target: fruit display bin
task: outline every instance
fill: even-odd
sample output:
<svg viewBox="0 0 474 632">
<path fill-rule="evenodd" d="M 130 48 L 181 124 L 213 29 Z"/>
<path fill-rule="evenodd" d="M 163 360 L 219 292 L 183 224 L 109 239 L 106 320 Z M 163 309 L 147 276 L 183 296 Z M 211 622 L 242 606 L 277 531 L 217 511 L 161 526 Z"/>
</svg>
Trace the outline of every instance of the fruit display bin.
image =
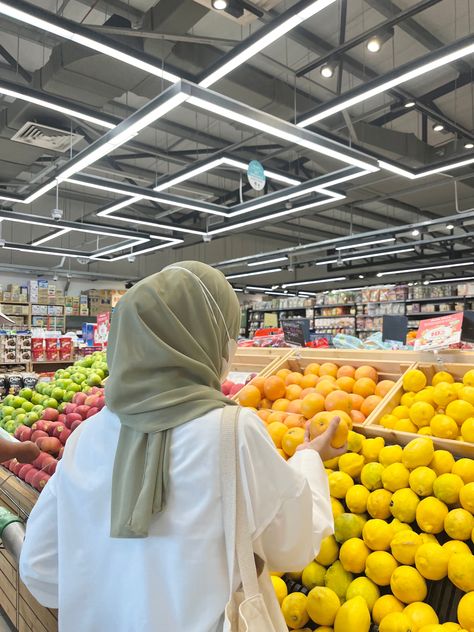
<svg viewBox="0 0 474 632">
<path fill-rule="evenodd" d="M 404 393 L 403 384 L 401 379 L 362 425 L 359 429 L 364 435 L 369 437 L 380 436 L 390 443 L 396 443 L 403 446 L 419 435 L 409 432 L 398 431 L 386 428 L 380 425 L 380 420 L 384 415 L 389 414 L 400 404 L 401 397 Z M 451 373 L 456 380 L 462 380 L 463 375 L 473 368 L 473 364 L 444 362 L 435 364 L 416 363 L 413 367 L 423 371 L 430 382 L 435 373 L 442 370 Z M 465 457 L 474 458 L 474 444 L 459 440 L 438 438 L 430 435 L 436 448 L 446 450 L 459 457 Z"/>
<path fill-rule="evenodd" d="M 230 368 L 231 372 L 254 372 L 261 375 L 266 374 L 270 370 L 274 363 L 278 363 L 294 353 L 294 349 L 282 348 L 261 348 L 246 347 L 238 348 Z"/>
<path fill-rule="evenodd" d="M 40 605 L 29 592 L 20 579 L 16 562 L 4 549 L 0 549 L 0 604 L 12 623 L 19 632 L 58 632 L 57 611 L 47 609 Z M 38 497 L 38 492 L 18 478 L 5 468 L 0 465 L 0 504 L 19 516 L 22 520 L 26 520 Z"/>
</svg>

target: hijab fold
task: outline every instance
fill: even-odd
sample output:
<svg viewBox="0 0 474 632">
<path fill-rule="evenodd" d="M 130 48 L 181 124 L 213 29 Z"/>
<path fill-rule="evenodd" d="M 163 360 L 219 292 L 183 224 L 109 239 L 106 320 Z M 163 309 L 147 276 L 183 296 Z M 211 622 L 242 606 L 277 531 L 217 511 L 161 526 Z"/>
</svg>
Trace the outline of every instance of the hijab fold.
<svg viewBox="0 0 474 632">
<path fill-rule="evenodd" d="M 165 509 L 168 486 L 171 434 L 172 429 L 216 409 L 233 403 L 220 393 L 221 374 L 229 359 L 229 341 L 237 339 L 240 323 L 240 307 L 235 293 L 221 272 L 199 262 L 180 262 L 144 279 L 127 292 L 118 304 L 112 320 L 107 353 L 110 375 L 106 383 L 106 400 L 108 408 L 119 416 L 121 427 L 113 470 L 111 516 L 111 537 L 146 537 L 153 515 Z"/>
</svg>

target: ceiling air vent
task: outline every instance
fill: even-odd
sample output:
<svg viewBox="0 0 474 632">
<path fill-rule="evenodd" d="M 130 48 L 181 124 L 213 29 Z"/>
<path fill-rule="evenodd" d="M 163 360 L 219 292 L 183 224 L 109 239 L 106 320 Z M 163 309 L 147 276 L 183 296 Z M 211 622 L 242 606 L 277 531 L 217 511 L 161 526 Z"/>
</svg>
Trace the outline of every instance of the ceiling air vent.
<svg viewBox="0 0 474 632">
<path fill-rule="evenodd" d="M 64 153 L 84 138 L 82 135 L 68 132 L 68 131 L 39 124 L 32 122 L 27 122 L 21 128 L 10 140 L 49 150 Z"/>
</svg>

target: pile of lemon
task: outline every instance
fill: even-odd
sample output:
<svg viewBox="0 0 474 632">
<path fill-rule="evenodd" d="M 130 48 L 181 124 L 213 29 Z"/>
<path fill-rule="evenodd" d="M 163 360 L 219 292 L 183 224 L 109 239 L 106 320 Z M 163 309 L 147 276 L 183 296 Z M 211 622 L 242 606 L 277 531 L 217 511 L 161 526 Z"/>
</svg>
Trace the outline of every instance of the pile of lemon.
<svg viewBox="0 0 474 632">
<path fill-rule="evenodd" d="M 471 551 L 474 541 L 474 460 L 467 458 L 455 460 L 449 451 L 435 450 L 430 437 L 417 437 L 403 448 L 398 445 L 386 445 L 383 438 L 366 438 L 352 430 L 349 434 L 349 452 L 325 463 L 332 500 L 335 534 L 323 540 L 318 556 L 300 573 L 289 573 L 285 576 L 303 584 L 309 593 L 287 591 L 287 585 L 280 574 L 272 574 L 272 581 L 286 622 L 290 630 L 310 631 L 316 623 L 318 632 L 368 632 L 373 622 L 384 632 L 474 632 L 474 556 Z M 428 593 L 427 581 L 440 581 L 446 578 L 464 593 L 457 610 L 458 623 L 452 622 L 441 623 L 435 610 L 425 601 Z"/>
<path fill-rule="evenodd" d="M 452 439 L 474 443 L 474 369 L 466 372 L 461 383 L 456 381 L 453 375 L 446 371 L 441 371 L 434 374 L 430 386 L 424 372 L 418 369 L 407 371 L 403 378 L 403 385 L 404 393 L 401 398 L 399 406 L 381 418 L 380 423 L 384 427 L 400 431 L 411 432 L 446 439 Z"/>
</svg>

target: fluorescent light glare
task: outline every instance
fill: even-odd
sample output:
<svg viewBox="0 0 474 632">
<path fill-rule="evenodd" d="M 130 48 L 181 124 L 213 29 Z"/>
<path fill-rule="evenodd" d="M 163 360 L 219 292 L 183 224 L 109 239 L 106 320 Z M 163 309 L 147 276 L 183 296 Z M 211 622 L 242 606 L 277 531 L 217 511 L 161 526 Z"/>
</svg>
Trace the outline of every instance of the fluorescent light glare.
<svg viewBox="0 0 474 632">
<path fill-rule="evenodd" d="M 263 270 L 259 271 L 249 272 L 227 276 L 226 277 L 227 280 L 238 278 L 265 274 L 274 273 L 282 271 L 282 268 L 272 268 L 274 269 Z"/>
<path fill-rule="evenodd" d="M 419 236 L 420 235 L 420 231 L 417 229 L 415 229 L 411 231 L 411 235 L 415 237 Z"/>
<path fill-rule="evenodd" d="M 339 261 L 348 262 L 356 260 L 367 259 L 377 257 L 403 253 L 410 252 L 414 250 L 414 248 L 405 248 L 407 249 L 402 249 L 384 252 L 380 252 L 368 253 L 364 255 L 353 256 L 341 259 L 336 259 L 317 262 L 315 266 L 335 264 Z"/>
<path fill-rule="evenodd" d="M 69 228 L 64 228 L 55 233 L 46 236 L 35 241 L 30 244 L 33 246 L 38 246 L 49 241 L 60 237 L 70 232 L 72 230 Z"/>
<path fill-rule="evenodd" d="M 455 228 L 453 224 L 448 224 L 446 227 L 447 230 L 453 230 Z"/>
<path fill-rule="evenodd" d="M 407 101 L 404 105 L 405 108 L 411 108 L 415 106 L 417 104 L 413 101 Z"/>
<path fill-rule="evenodd" d="M 430 282 L 431 284 L 446 283 L 456 283 L 462 281 L 474 280 L 474 276 L 470 276 L 466 277 L 460 277 L 448 279 L 444 279 L 432 280 Z"/>
<path fill-rule="evenodd" d="M 464 145 L 464 148 L 469 150 L 474 148 L 474 143 L 470 142 L 466 142 Z"/>
<path fill-rule="evenodd" d="M 434 123 L 432 127 L 433 131 L 438 132 L 440 132 L 444 130 L 444 125 L 440 123 Z"/>
<path fill-rule="evenodd" d="M 374 245 L 391 242 L 396 241 L 396 238 L 392 237 L 388 238 L 365 242 L 337 247 L 336 246 L 336 250 L 342 250 L 355 248 L 359 248 L 367 246 Z"/>
<path fill-rule="evenodd" d="M 288 260 L 288 256 L 282 256 L 284 257 L 279 257 L 252 262 L 250 262 L 247 264 L 249 267 L 265 265 L 266 264 L 279 262 Z"/>
<path fill-rule="evenodd" d="M 282 285 L 282 288 L 293 287 L 298 286 L 318 284 L 335 282 L 338 281 L 343 281 L 348 278 L 344 276 L 340 276 L 342 277 L 328 278 L 315 280 L 298 282 L 287 283 Z"/>
<path fill-rule="evenodd" d="M 467 262 L 441 265 L 424 267 L 405 270 L 394 270 L 386 272 L 381 272 L 377 274 L 378 278 L 385 276 L 397 274 L 402 274 L 442 269 L 458 267 L 468 267 L 474 265 L 474 261 L 469 261 Z"/>
<path fill-rule="evenodd" d="M 212 0 L 212 7 L 216 10 L 224 10 L 227 8 L 228 4 L 228 0 Z"/>
</svg>

